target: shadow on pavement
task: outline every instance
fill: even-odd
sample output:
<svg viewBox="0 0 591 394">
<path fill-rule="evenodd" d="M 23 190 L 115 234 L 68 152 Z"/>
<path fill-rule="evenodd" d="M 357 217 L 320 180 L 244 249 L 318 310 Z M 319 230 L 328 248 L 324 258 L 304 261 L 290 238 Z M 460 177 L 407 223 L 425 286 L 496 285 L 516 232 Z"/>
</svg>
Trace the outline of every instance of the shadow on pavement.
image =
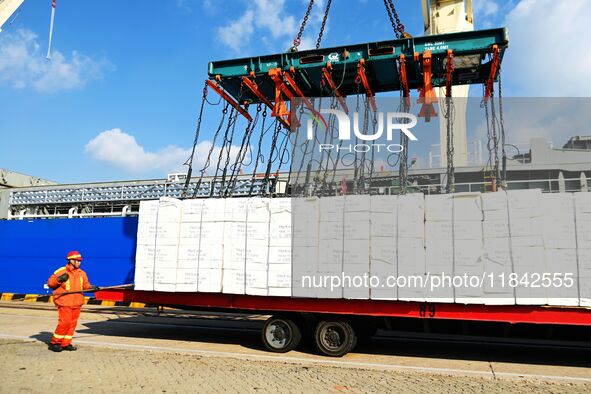
<svg viewBox="0 0 591 394">
<path fill-rule="evenodd" d="M 379 331 L 377 336 L 367 343 L 359 345 L 354 352 L 358 354 L 411 357 L 416 358 L 432 358 L 531 364 L 591 367 L 591 345 L 587 348 L 573 348 L 563 347 L 552 344 L 537 344 L 533 345 L 509 343 L 494 343 L 465 339 L 442 339 L 414 333 L 412 338 L 403 337 L 400 333 L 392 334 L 386 331 Z M 265 350 L 260 338 L 264 322 L 260 320 L 238 320 L 221 316 L 210 316 L 206 318 L 154 317 L 134 316 L 132 317 L 120 317 L 104 321 L 87 323 L 79 326 L 77 332 L 87 335 L 109 336 L 238 345 L 247 349 Z M 310 354 L 318 354 L 312 343 L 312 338 L 305 338 L 297 351 Z M 49 341 L 51 333 L 40 333 L 37 339 Z"/>
<path fill-rule="evenodd" d="M 43 343 L 49 345 L 53 334 L 52 332 L 40 332 L 40 333 L 33 335 L 30 336 L 30 338 L 35 339 L 38 341 Z"/>
</svg>

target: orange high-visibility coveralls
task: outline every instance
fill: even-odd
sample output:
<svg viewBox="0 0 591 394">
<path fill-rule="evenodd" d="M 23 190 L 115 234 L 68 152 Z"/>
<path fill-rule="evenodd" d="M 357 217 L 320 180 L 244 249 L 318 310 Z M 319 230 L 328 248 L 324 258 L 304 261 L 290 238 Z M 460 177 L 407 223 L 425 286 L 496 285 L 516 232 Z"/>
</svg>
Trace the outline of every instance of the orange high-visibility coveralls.
<svg viewBox="0 0 591 394">
<path fill-rule="evenodd" d="M 52 337 L 51 344 L 60 344 L 64 346 L 70 345 L 76 328 L 82 305 L 84 304 L 84 297 L 83 293 L 70 294 L 59 296 L 60 293 L 82 290 L 86 290 L 92 288 L 88 280 L 87 275 L 81 268 L 74 268 L 70 263 L 54 272 L 47 281 L 47 285 L 53 289 L 53 300 L 58 309 L 58 324 Z M 65 273 L 69 275 L 69 280 L 59 284 L 57 278 Z"/>
</svg>

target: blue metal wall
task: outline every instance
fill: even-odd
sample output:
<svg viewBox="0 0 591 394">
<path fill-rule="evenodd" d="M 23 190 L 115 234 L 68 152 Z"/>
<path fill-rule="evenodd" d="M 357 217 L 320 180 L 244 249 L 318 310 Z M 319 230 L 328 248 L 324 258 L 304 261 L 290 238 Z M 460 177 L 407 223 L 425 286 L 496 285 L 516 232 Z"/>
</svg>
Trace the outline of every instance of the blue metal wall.
<svg viewBox="0 0 591 394">
<path fill-rule="evenodd" d="M 43 294 L 48 292 L 44 285 L 51 274 L 66 263 L 65 257 L 70 250 L 78 250 L 83 256 L 82 268 L 87 272 L 90 282 L 95 285 L 104 286 L 133 283 L 137 227 L 137 218 L 84 218 L 72 219 L 0 220 L 0 292 Z"/>
</svg>

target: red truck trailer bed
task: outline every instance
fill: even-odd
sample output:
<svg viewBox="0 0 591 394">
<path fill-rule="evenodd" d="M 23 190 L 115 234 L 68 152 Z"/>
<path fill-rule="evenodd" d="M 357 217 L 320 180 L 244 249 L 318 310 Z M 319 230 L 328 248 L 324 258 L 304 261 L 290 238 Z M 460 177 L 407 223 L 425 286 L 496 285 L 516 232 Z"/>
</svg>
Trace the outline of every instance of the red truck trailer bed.
<svg viewBox="0 0 591 394">
<path fill-rule="evenodd" d="M 519 323 L 555 324 L 591 326 L 591 309 L 575 307 L 558 307 L 511 305 L 484 305 L 443 303 L 365 300 L 327 299 L 278 297 L 223 294 L 219 293 L 175 293 L 148 291 L 120 290 L 99 291 L 96 295 L 97 299 L 130 302 L 139 302 L 158 305 L 172 305 L 196 308 L 209 308 L 263 312 L 271 314 L 281 312 L 328 314 L 367 316 L 422 318 Z"/>
</svg>

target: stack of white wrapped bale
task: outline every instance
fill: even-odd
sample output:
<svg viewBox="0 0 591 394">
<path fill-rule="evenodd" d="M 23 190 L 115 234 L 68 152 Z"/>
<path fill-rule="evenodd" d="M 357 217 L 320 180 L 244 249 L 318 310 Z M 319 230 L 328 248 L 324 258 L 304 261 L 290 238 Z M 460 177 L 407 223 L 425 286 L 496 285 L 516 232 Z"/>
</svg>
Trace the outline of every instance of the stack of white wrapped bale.
<svg viewBox="0 0 591 394">
<path fill-rule="evenodd" d="M 183 200 L 182 206 L 179 247 L 178 252 L 177 277 L 176 292 L 196 292 L 198 287 L 199 265 L 199 258 L 201 231 L 201 217 L 203 204 L 204 200 Z"/>
<path fill-rule="evenodd" d="M 398 255 L 398 276 L 408 278 L 421 276 L 426 278 L 425 242 L 424 223 L 424 198 L 423 194 L 407 194 L 398 197 L 398 223 L 397 228 L 398 234 L 397 247 Z M 407 286 L 398 288 L 398 299 L 405 301 L 424 301 L 426 288 L 422 286 L 411 286 Z"/>
<path fill-rule="evenodd" d="M 528 279 L 531 273 L 541 273 L 548 272 L 546 268 L 543 237 L 542 192 L 538 189 L 533 190 L 519 190 L 508 192 L 509 224 L 514 273 L 520 278 Z M 546 304 L 547 299 L 545 289 L 541 287 L 526 286 L 525 281 L 522 285 L 515 287 L 516 303 L 526 305 Z"/>
<path fill-rule="evenodd" d="M 480 277 L 484 272 L 484 265 L 482 257 L 483 245 L 482 222 L 482 210 L 481 197 L 480 193 L 457 193 L 453 195 L 453 238 L 454 260 L 454 275 L 473 277 Z M 482 286 L 474 286 L 468 282 L 463 285 L 455 288 L 455 301 L 459 303 L 483 303 L 484 294 Z"/>
<path fill-rule="evenodd" d="M 575 206 L 575 210 L 577 250 L 577 256 L 579 268 L 579 275 L 578 279 L 580 304 L 582 306 L 591 307 L 591 193 L 575 193 L 574 198 Z"/>
<path fill-rule="evenodd" d="M 315 288 L 304 282 L 305 277 L 317 277 L 319 270 L 318 264 L 319 258 L 319 237 L 320 199 L 313 197 L 308 198 L 296 198 L 292 199 L 292 222 L 293 228 L 292 249 L 292 296 L 297 297 L 316 297 Z"/>
<path fill-rule="evenodd" d="M 140 290 L 154 290 L 154 272 L 156 241 L 156 229 L 159 200 L 153 201 L 143 201 L 140 203 L 138 224 L 136 256 L 135 261 L 135 289 Z"/>
<path fill-rule="evenodd" d="M 225 207 L 226 199 L 209 199 L 204 201 L 202 208 L 201 219 L 201 227 L 199 244 L 198 283 L 198 292 L 222 292 L 222 275 L 223 253 Z"/>
<path fill-rule="evenodd" d="M 247 199 L 225 199 L 226 203 L 224 209 L 224 223 L 222 277 L 223 275 L 222 292 L 232 294 L 245 294 L 246 252 L 247 239 L 246 237 Z"/>
<path fill-rule="evenodd" d="M 439 281 L 443 281 L 446 275 L 451 276 L 454 272 L 454 253 L 453 230 L 453 195 L 427 195 L 425 198 L 425 238 L 426 260 L 426 269 L 430 276 L 439 277 Z M 436 289 L 427 289 L 427 298 L 431 300 L 436 300 L 439 302 L 454 302 L 454 289 L 450 286 L 443 286 Z"/>
<path fill-rule="evenodd" d="M 356 195 L 347 197 L 345 201 L 344 220 L 343 272 L 346 278 L 351 278 L 355 280 L 348 280 L 343 282 L 343 297 L 347 299 L 369 299 L 370 291 L 370 287 L 366 284 L 360 284 L 360 278 L 365 278 L 369 276 L 370 266 L 370 195 Z"/>
<path fill-rule="evenodd" d="M 509 232 L 509 219 L 507 193 L 502 192 L 497 193 L 488 193 L 482 194 L 483 225 L 483 254 L 484 272 L 496 278 L 503 277 L 508 278 L 513 271 L 513 267 L 511 249 L 511 244 Z M 499 285 L 499 281 L 492 282 L 487 277 L 484 284 L 484 295 L 483 300 L 485 304 L 492 305 L 511 305 L 515 304 L 515 293 L 513 287 Z"/>
<path fill-rule="evenodd" d="M 154 291 L 175 291 L 177 280 L 177 269 L 181 215 L 181 200 L 166 198 L 159 201 L 156 228 L 156 236 L 154 260 Z"/>
<path fill-rule="evenodd" d="M 544 245 L 546 276 L 550 280 L 554 281 L 554 273 L 573 273 L 573 286 L 569 287 L 562 286 L 558 287 L 545 287 L 548 304 L 552 305 L 575 306 L 579 305 L 578 283 L 578 271 L 576 241 L 574 195 L 570 193 L 554 193 L 542 195 L 543 229 L 542 227 Z M 547 282 L 543 274 L 540 283 Z"/>
<path fill-rule="evenodd" d="M 318 253 L 317 278 L 336 276 L 340 277 L 343 271 L 344 257 L 344 224 L 345 197 L 332 197 L 319 199 L 319 230 Z M 343 298 L 343 290 L 342 286 L 332 288 L 329 284 L 326 286 L 321 286 L 310 290 L 311 294 L 316 297 L 321 298 Z"/>
<path fill-rule="evenodd" d="M 269 201 L 270 220 L 269 241 L 268 276 L 268 296 L 291 296 L 292 260 L 292 203 L 290 198 L 274 198 Z"/>
<path fill-rule="evenodd" d="M 269 198 L 250 198 L 247 204 L 247 221 L 246 236 L 247 240 L 246 247 L 246 263 L 245 267 L 246 279 L 246 294 L 253 295 L 267 295 L 268 281 L 268 265 L 270 233 L 269 232 L 270 221 Z"/>
<path fill-rule="evenodd" d="M 493 193 L 460 193 L 451 195 L 359 196 L 281 199 L 251 198 L 188 200 L 182 201 L 168 198 L 141 202 L 137 242 L 135 283 L 137 290 L 200 292 L 279 296 L 498 304 L 591 306 L 591 193 L 543 194 L 537 189 Z M 442 280 L 444 276 L 476 276 L 484 280 L 481 286 L 451 286 Z M 437 278 L 442 286 L 431 289 L 428 282 L 408 282 L 410 277 Z M 386 286 L 388 277 L 406 277 L 405 287 Z M 359 285 L 360 278 L 374 276 L 374 287 Z M 339 277 L 340 286 L 331 288 L 333 276 Z M 552 279 L 552 287 L 541 280 L 545 274 Z"/>
<path fill-rule="evenodd" d="M 398 297 L 398 291 L 396 287 L 388 283 L 389 278 L 397 276 L 398 272 L 397 256 L 398 222 L 398 200 L 397 196 L 371 196 L 370 231 L 370 274 L 379 281 L 378 286 L 370 289 L 370 298 L 380 300 L 396 300 Z"/>
</svg>

